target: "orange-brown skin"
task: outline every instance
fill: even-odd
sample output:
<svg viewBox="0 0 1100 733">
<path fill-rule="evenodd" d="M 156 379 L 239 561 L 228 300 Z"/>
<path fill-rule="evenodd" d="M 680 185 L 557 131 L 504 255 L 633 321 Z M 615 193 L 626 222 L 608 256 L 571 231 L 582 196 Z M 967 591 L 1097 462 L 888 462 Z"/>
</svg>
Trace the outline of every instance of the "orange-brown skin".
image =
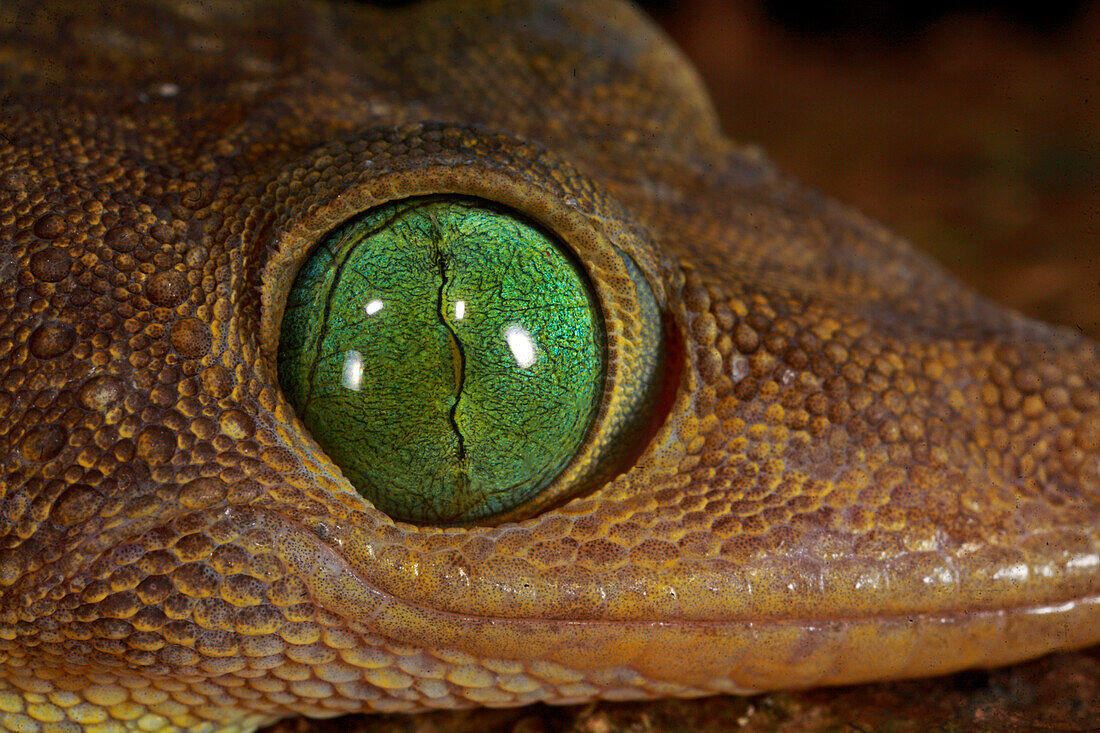
<svg viewBox="0 0 1100 733">
<path fill-rule="evenodd" d="M 721 693 L 915 676 L 993 665 L 1100 640 L 1100 365 L 1096 345 L 1074 333 L 1032 322 L 979 298 L 880 227 L 784 178 L 757 152 L 726 141 L 692 70 L 640 14 L 614 2 L 445 2 L 393 13 L 340 5 L 163 0 L 130 8 L 7 1 L 0 15 L 0 457 L 0 726 L 13 730 L 248 729 L 283 716 Z M 384 200 L 440 192 L 479 196 L 515 207 L 560 235 L 598 279 L 611 246 L 631 254 L 645 273 L 668 319 L 667 387 L 641 454 L 614 480 L 500 526 L 439 529 L 395 523 L 361 499 L 305 432 L 278 390 L 273 353 L 288 282 L 314 242 L 339 222 Z M 630 331 L 629 309 L 609 314 L 609 380 L 630 379 L 630 362 L 616 357 Z M 615 282 L 596 282 L 602 301 L 620 292 Z"/>
</svg>

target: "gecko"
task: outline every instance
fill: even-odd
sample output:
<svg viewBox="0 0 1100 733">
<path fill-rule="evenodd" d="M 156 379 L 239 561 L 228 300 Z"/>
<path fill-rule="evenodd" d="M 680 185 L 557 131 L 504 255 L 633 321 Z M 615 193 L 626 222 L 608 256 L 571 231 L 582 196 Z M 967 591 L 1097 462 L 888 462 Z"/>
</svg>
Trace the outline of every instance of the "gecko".
<svg viewBox="0 0 1100 733">
<path fill-rule="evenodd" d="M 1076 332 L 1031 321 L 974 293 L 886 229 L 780 173 L 761 151 L 726 139 L 697 75 L 663 34 L 630 5 L 614 0 L 436 0 L 396 11 L 315 2 L 155 0 L 105 7 L 17 0 L 0 7 L 0 726 L 8 730 L 251 730 L 283 717 L 730 694 L 916 677 L 1005 664 L 1100 641 L 1100 367 L 1096 344 Z M 364 330 L 417 294 L 422 325 L 344 344 L 346 322 Z M 508 356 L 512 376 L 539 362 L 573 370 L 519 393 L 495 380 Z M 501 339 L 465 329 L 479 311 L 545 315 L 538 323 L 507 314 Z M 387 280 L 386 296 L 344 297 L 344 282 L 366 291 Z M 356 396 L 389 389 L 378 410 Z M 554 291 L 558 300 L 513 303 Z"/>
</svg>

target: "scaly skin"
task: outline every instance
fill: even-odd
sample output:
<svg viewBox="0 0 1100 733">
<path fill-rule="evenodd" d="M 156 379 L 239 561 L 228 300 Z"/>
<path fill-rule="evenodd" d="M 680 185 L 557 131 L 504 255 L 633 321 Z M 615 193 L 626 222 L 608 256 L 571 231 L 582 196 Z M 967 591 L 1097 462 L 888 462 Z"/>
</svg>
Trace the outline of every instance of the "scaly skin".
<svg viewBox="0 0 1100 733">
<path fill-rule="evenodd" d="M 876 225 L 782 177 L 759 153 L 724 140 L 695 75 L 649 23 L 615 2 L 450 2 L 393 13 L 340 5 L 159 1 L 131 8 L 6 1 L 0 9 L 2 108 L 0 115 L 0 725 L 10 730 L 248 729 L 283 716 L 724 693 L 914 676 L 999 664 L 1100 640 L 1100 366 L 1095 343 L 1003 310 L 975 295 Z M 338 223 L 385 200 L 432 193 L 477 196 L 517 208 L 577 250 L 607 307 L 609 385 L 631 378 L 632 307 L 607 257 L 613 246 L 635 258 L 657 297 L 668 325 L 663 397 L 625 470 L 602 485 L 531 509 L 527 518 L 494 526 L 441 529 L 395 523 L 361 499 L 305 432 L 277 387 L 274 357 L 286 289 L 310 247 Z"/>
</svg>

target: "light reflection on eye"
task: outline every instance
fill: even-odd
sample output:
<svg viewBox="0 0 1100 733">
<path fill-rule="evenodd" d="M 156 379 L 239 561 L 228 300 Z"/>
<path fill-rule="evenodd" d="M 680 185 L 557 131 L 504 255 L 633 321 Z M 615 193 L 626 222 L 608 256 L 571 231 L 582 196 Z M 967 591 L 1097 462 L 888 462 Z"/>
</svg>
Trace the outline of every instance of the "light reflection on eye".
<svg viewBox="0 0 1100 733">
<path fill-rule="evenodd" d="M 461 300 L 455 302 L 454 315 L 455 313 L 455 319 L 459 320 L 463 319 L 465 314 L 466 302 Z"/>
<path fill-rule="evenodd" d="M 384 305 L 381 300 L 376 299 L 368 302 L 365 307 L 365 311 L 367 315 L 372 315 L 378 312 L 383 309 Z"/>
<path fill-rule="evenodd" d="M 363 363 L 361 351 L 353 350 L 345 352 L 342 370 L 341 382 L 344 387 L 352 391 L 358 392 L 361 388 L 363 377 Z"/>
<path fill-rule="evenodd" d="M 537 357 L 534 343 L 528 332 L 518 324 L 511 324 L 503 330 L 506 341 L 519 367 L 524 369 L 530 366 L 536 361 Z"/>
</svg>

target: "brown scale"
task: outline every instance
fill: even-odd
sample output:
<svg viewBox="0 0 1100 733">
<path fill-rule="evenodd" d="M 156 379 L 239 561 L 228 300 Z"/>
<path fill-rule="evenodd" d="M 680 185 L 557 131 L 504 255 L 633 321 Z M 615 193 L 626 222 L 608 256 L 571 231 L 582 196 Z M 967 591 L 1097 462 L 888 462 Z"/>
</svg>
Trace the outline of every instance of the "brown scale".
<svg viewBox="0 0 1100 733">
<path fill-rule="evenodd" d="M 0 12 L 5 84 L 0 144 L 0 725 L 12 729 L 94 730 L 111 722 L 142 729 L 247 730 L 283 716 L 729 693 L 916 676 L 1001 664 L 1100 640 L 1100 368 L 1095 343 L 1025 319 L 976 296 L 880 227 L 784 178 L 757 152 L 726 141 L 694 73 L 644 18 L 619 3 L 454 2 L 390 13 L 348 5 L 159 1 L 122 9 L 16 2 Z M 513 523 L 461 529 L 394 523 L 357 494 L 297 421 L 273 378 L 279 315 L 294 273 L 313 244 L 339 222 L 388 199 L 439 192 L 479 196 L 519 209 L 576 248 L 589 275 L 606 288 L 610 362 L 626 380 L 635 366 L 625 354 L 638 310 L 611 247 L 627 252 L 642 270 L 668 322 L 668 357 L 647 443 L 619 475 Z"/>
</svg>

